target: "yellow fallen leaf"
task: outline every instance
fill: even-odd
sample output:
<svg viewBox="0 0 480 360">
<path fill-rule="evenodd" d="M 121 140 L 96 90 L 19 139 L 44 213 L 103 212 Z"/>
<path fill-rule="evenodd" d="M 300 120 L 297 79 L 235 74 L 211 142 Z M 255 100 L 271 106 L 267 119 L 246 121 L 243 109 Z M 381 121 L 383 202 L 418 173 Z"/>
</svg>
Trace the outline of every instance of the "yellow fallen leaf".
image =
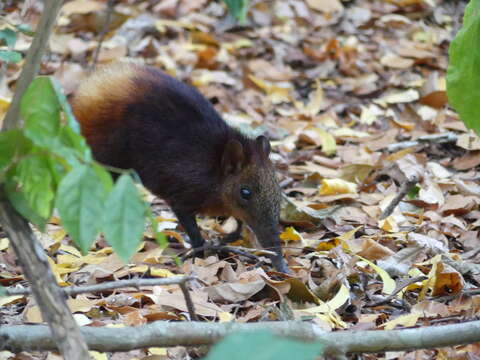
<svg viewBox="0 0 480 360">
<path fill-rule="evenodd" d="M 409 90 L 398 92 L 394 92 L 387 95 L 381 98 L 375 100 L 373 101 L 383 107 L 387 107 L 387 104 L 406 103 L 412 102 L 418 100 L 420 96 L 417 90 L 409 89 Z"/>
<path fill-rule="evenodd" d="M 65 252 L 69 253 L 78 257 L 82 257 L 82 255 L 80 251 L 76 248 L 72 246 L 68 245 L 62 244 L 59 249 L 60 250 L 64 252 Z"/>
<path fill-rule="evenodd" d="M 233 315 L 231 313 L 227 312 L 219 312 L 218 314 L 219 322 L 229 322 L 233 320 Z"/>
<path fill-rule="evenodd" d="M 378 117 L 384 115 L 384 111 L 374 104 L 370 104 L 369 106 L 361 106 L 362 110 L 360 118 L 360 123 L 364 124 L 369 125 L 373 124 L 376 121 Z"/>
<path fill-rule="evenodd" d="M 441 260 L 441 254 L 439 254 L 425 262 L 415 265 L 432 265 L 432 266 L 428 274 L 426 275 L 428 279 L 423 282 L 423 287 L 420 292 L 418 297 L 418 301 L 420 301 L 424 299 L 429 289 L 433 289 L 434 285 L 436 281 L 437 266 Z"/>
<path fill-rule="evenodd" d="M 302 240 L 302 236 L 295 230 L 295 228 L 290 226 L 285 229 L 285 231 L 280 234 L 280 239 L 286 242 L 287 241 L 300 241 Z"/>
<path fill-rule="evenodd" d="M 245 38 L 241 38 L 243 39 L 239 39 L 233 42 L 229 42 L 223 43 L 221 45 L 222 48 L 224 48 L 230 52 L 240 48 L 249 47 L 253 46 L 253 42 L 249 39 Z"/>
<path fill-rule="evenodd" d="M 322 143 L 322 151 L 328 156 L 334 155 L 336 152 L 336 141 L 334 137 L 328 132 L 320 128 L 315 128 L 315 130 L 320 138 Z"/>
<path fill-rule="evenodd" d="M 108 358 L 106 354 L 105 353 L 101 353 L 96 351 L 89 351 L 90 356 L 94 359 L 97 360 L 108 360 Z"/>
<path fill-rule="evenodd" d="M 155 25 L 156 29 L 161 33 L 165 33 L 167 27 L 178 28 L 183 28 L 189 30 L 194 30 L 195 26 L 190 23 L 166 19 L 156 20 Z"/>
<path fill-rule="evenodd" d="M 168 277 L 177 276 L 174 274 L 170 271 L 166 269 L 156 268 L 150 268 L 150 272 L 151 276 L 158 277 Z"/>
<path fill-rule="evenodd" d="M 316 249 L 318 251 L 328 251 L 340 245 L 341 241 L 337 238 L 333 238 L 325 241 L 322 240 L 317 246 Z"/>
<path fill-rule="evenodd" d="M 332 299 L 327 302 L 322 303 L 321 305 L 310 308 L 299 310 L 297 311 L 305 312 L 313 314 L 320 313 L 328 313 L 333 311 L 339 308 L 348 301 L 350 296 L 348 288 L 342 284 L 338 292 Z"/>
<path fill-rule="evenodd" d="M 0 307 L 11 304 L 15 303 L 24 298 L 24 296 L 22 295 L 16 295 L 12 296 L 0 297 Z"/>
<path fill-rule="evenodd" d="M 383 283 L 383 287 L 382 292 L 385 294 L 389 295 L 393 293 L 393 292 L 396 288 L 396 282 L 390 276 L 386 271 L 379 267 L 369 260 L 358 255 L 355 255 L 363 261 L 367 263 L 380 277 L 381 278 Z"/>
<path fill-rule="evenodd" d="M 273 104 L 277 104 L 283 102 L 290 102 L 290 87 L 282 87 L 271 83 L 259 78 L 249 74 L 249 79 L 254 83 L 268 95 Z"/>
<path fill-rule="evenodd" d="M 381 325 L 385 330 L 391 330 L 395 328 L 397 326 L 410 327 L 415 326 L 418 320 L 418 318 L 422 315 L 419 313 L 409 313 L 411 314 L 402 315 L 396 318 Z"/>
<path fill-rule="evenodd" d="M 337 138 L 342 137 L 351 137 L 358 138 L 367 137 L 371 135 L 366 132 L 358 131 L 347 127 L 343 127 L 338 129 L 333 130 L 332 134 Z"/>
<path fill-rule="evenodd" d="M 378 224 L 379 228 L 383 230 L 388 232 L 395 233 L 399 231 L 399 227 L 396 221 L 394 216 L 390 216 L 385 219 L 381 220 L 378 221 Z"/>
<path fill-rule="evenodd" d="M 153 348 L 148 348 L 149 353 L 152 355 L 156 355 L 167 356 L 167 349 L 165 348 L 155 347 L 151 347 Z"/>
<path fill-rule="evenodd" d="M 150 268 L 146 265 L 138 265 L 140 266 L 135 266 L 130 268 L 129 271 L 133 273 L 146 273 L 149 269 Z"/>
<path fill-rule="evenodd" d="M 8 249 L 9 245 L 9 239 L 7 238 L 3 238 L 1 239 L 0 240 L 0 251 L 4 251 L 4 250 Z"/>
<path fill-rule="evenodd" d="M 357 184 L 349 182 L 342 179 L 337 178 L 335 179 L 322 179 L 322 183 L 318 193 L 321 195 L 327 195 L 348 194 L 357 194 Z"/>
<path fill-rule="evenodd" d="M 312 117 L 317 115 L 323 107 L 324 97 L 324 93 L 320 82 L 318 78 L 315 82 L 317 88 L 312 92 L 310 93 L 309 97 L 309 101 L 304 107 L 303 103 L 294 103 L 304 115 Z"/>
</svg>

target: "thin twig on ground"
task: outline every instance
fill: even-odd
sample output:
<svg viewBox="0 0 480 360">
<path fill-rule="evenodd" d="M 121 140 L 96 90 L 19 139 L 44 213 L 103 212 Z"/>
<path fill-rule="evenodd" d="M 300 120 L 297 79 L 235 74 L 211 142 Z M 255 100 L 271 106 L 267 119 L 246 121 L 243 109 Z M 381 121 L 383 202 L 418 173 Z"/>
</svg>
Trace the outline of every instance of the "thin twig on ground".
<svg viewBox="0 0 480 360">
<path fill-rule="evenodd" d="M 419 276 L 417 277 L 411 278 L 398 284 L 397 286 L 392 293 L 383 299 L 379 300 L 378 301 L 366 304 L 365 306 L 369 307 L 373 307 L 382 305 L 387 304 L 394 299 L 395 299 L 397 294 L 406 287 L 414 283 L 425 280 L 428 278 L 425 276 Z"/>
<path fill-rule="evenodd" d="M 170 285 L 179 285 L 185 298 L 186 305 L 191 319 L 194 321 L 198 321 L 193 302 L 186 284 L 190 281 L 196 279 L 195 277 L 183 276 L 155 279 L 147 279 L 139 278 L 124 280 L 120 280 L 85 286 L 72 286 L 60 288 L 66 296 L 73 296 L 84 293 L 93 293 L 131 287 L 138 289 L 141 287 L 149 286 Z M 31 295 L 31 289 L 27 288 L 6 288 L 6 294 L 10 296 L 15 295 Z"/>
<path fill-rule="evenodd" d="M 258 252 L 266 256 L 275 256 L 276 254 L 272 251 L 261 249 L 250 249 L 239 247 L 230 246 L 224 245 L 212 245 L 208 244 L 198 248 L 193 248 L 186 253 L 181 259 L 184 260 L 197 256 L 196 255 L 205 251 L 213 251 L 223 253 L 233 253 L 247 258 L 254 261 L 259 262 L 261 261 L 258 256 L 251 253 L 254 252 Z"/>
<path fill-rule="evenodd" d="M 386 148 L 390 152 L 394 152 L 423 144 L 431 143 L 435 143 L 439 144 L 442 143 L 457 142 L 458 136 L 450 131 L 446 133 L 429 135 L 422 136 L 416 139 L 416 140 L 400 142 L 398 143 L 391 144 Z"/>
<path fill-rule="evenodd" d="M 418 177 L 414 176 L 410 177 L 412 178 L 406 180 L 401 186 L 398 193 L 390 203 L 385 209 L 380 216 L 380 220 L 383 220 L 392 214 L 395 208 L 408 193 L 418 182 Z"/>
</svg>

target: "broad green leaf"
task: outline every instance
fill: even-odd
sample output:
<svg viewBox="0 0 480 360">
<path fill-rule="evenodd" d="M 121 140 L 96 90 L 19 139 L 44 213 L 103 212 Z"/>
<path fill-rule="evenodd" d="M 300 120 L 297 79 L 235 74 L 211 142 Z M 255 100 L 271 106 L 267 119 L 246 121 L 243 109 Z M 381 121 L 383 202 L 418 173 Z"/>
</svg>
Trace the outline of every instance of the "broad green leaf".
<svg viewBox="0 0 480 360">
<path fill-rule="evenodd" d="M 9 28 L 5 28 L 1 30 L 0 31 L 0 45 L 5 45 L 9 48 L 13 48 L 16 42 L 17 38 L 17 33 L 13 30 Z"/>
<path fill-rule="evenodd" d="M 459 113 L 460 117 L 467 127 L 474 129 L 480 135 L 480 117 L 478 111 L 478 105 L 480 102 L 480 93 L 477 86 L 480 82 L 480 49 L 479 45 L 480 33 L 480 0 L 471 0 L 467 6 L 465 11 L 463 25 L 450 45 L 449 50 L 449 63 L 447 71 L 447 93 L 450 105 Z"/>
<path fill-rule="evenodd" d="M 2 61 L 8 63 L 17 63 L 21 61 L 22 59 L 22 57 L 20 53 L 16 51 L 4 50 L 0 50 L 0 61 Z"/>
<path fill-rule="evenodd" d="M 133 181 L 131 177 L 127 174 L 123 174 L 118 179 L 106 202 L 106 209 L 104 217 L 103 231 L 107 240 L 116 252 L 123 260 L 127 261 L 136 250 L 143 234 L 145 223 L 145 216 L 147 212 L 147 207 Z"/>
<path fill-rule="evenodd" d="M 96 172 L 91 166 L 83 165 L 79 165 L 66 175 L 60 183 L 57 194 L 56 206 L 58 210 L 63 224 L 65 228 L 82 251 L 83 253 L 87 252 L 101 229 L 105 202 L 107 191 L 98 176 Z"/>
<path fill-rule="evenodd" d="M 14 129 L 6 131 L 0 132 L 0 172 L 4 170 L 4 168 L 12 164 L 16 157 L 24 155 L 30 150 L 32 145 L 29 139 L 25 138 L 21 130 L 17 129 Z"/>
<path fill-rule="evenodd" d="M 87 145 L 85 140 L 78 132 L 78 126 L 65 99 L 61 91 L 51 78 L 47 77 L 38 77 L 32 83 L 27 90 L 21 102 L 21 115 L 25 121 L 25 135 L 33 141 L 36 145 L 46 148 L 65 159 L 72 167 L 79 165 L 79 159 L 88 162 L 92 162 L 91 152 Z M 68 126 L 61 123 L 60 116 L 62 108 L 65 112 Z"/>
<path fill-rule="evenodd" d="M 241 24 L 245 24 L 246 20 L 247 12 L 250 0 L 223 0 L 227 6 L 230 12 L 237 21 Z"/>
<path fill-rule="evenodd" d="M 228 336 L 212 348 L 205 360 L 224 360 L 227 356 L 229 360 L 243 360 L 247 359 L 252 360 L 313 360 L 318 358 L 322 355 L 324 346 L 320 343 L 306 343 L 279 337 L 271 333 L 264 331 L 255 331 L 253 332 L 240 332 L 232 334 Z"/>
<path fill-rule="evenodd" d="M 5 182 L 5 190 L 7 197 L 13 206 L 16 210 L 18 212 L 30 222 L 38 226 L 41 231 L 45 231 L 45 226 L 48 218 L 43 218 L 36 212 L 31 208 L 28 202 L 24 193 L 20 189 L 14 179 L 14 171 L 8 173 Z"/>
<path fill-rule="evenodd" d="M 57 99 L 55 91 L 52 82 L 49 77 L 37 77 L 30 85 L 26 91 L 21 101 L 20 109 L 20 113 L 25 122 L 24 130 L 26 136 L 39 146 L 48 148 L 54 150 L 61 146 L 60 142 L 58 138 L 60 127 L 60 105 Z"/>
<path fill-rule="evenodd" d="M 163 232 L 159 231 L 158 230 L 158 222 L 155 216 L 149 211 L 149 216 L 150 222 L 155 239 L 158 245 L 162 248 L 166 248 L 168 245 L 168 240 L 166 236 Z"/>
<path fill-rule="evenodd" d="M 41 154 L 31 154 L 19 162 L 15 171 L 15 179 L 19 188 L 24 195 L 30 208 L 38 214 L 42 218 L 48 219 L 51 215 L 53 207 L 53 202 L 55 194 L 54 184 L 47 155 Z"/>
</svg>

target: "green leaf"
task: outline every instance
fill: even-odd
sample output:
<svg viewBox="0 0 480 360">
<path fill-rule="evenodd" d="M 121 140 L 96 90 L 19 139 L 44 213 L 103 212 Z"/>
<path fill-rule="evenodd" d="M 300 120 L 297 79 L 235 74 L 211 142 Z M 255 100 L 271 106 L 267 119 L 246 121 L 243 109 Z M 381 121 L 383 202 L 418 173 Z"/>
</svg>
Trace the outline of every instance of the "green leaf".
<svg viewBox="0 0 480 360">
<path fill-rule="evenodd" d="M 79 133 L 79 128 L 68 104 L 58 85 L 50 77 L 38 77 L 32 83 L 27 90 L 21 102 L 21 115 L 25 120 L 25 135 L 33 141 L 36 145 L 46 148 L 65 159 L 73 168 L 79 165 L 79 159 L 88 163 L 92 162 L 91 152 L 84 139 Z M 67 121 L 66 125 L 61 123 L 60 118 L 60 110 L 63 110 Z"/>
<path fill-rule="evenodd" d="M 35 35 L 35 32 L 31 29 L 29 25 L 25 24 L 18 24 L 20 25 L 16 25 L 15 27 L 19 32 L 23 33 L 23 34 L 31 37 Z"/>
<path fill-rule="evenodd" d="M 56 152 L 63 156 L 73 165 L 76 161 L 75 156 L 81 159 L 85 162 L 92 162 L 92 158 L 91 151 L 86 142 L 85 138 L 81 135 L 77 133 L 71 128 L 68 126 L 63 126 L 60 130 L 59 136 L 62 146 L 59 151 Z"/>
<path fill-rule="evenodd" d="M 228 336 L 212 348 L 205 360 L 224 360 L 227 356 L 229 360 L 243 360 L 247 359 L 254 360 L 313 360 L 322 355 L 324 346 L 320 343 L 305 343 L 275 336 L 271 333 L 264 331 L 256 331 L 252 332 L 240 332 L 232 334 Z"/>
<path fill-rule="evenodd" d="M 39 146 L 48 148 L 54 150 L 61 146 L 58 136 L 60 129 L 60 105 L 57 99 L 53 85 L 49 77 L 37 77 L 30 85 L 26 91 L 21 101 L 20 109 L 20 113 L 25 121 L 24 131 L 26 136 Z"/>
<path fill-rule="evenodd" d="M 48 156 L 43 154 L 31 154 L 19 162 L 15 171 L 15 178 L 18 186 L 24 195 L 29 207 L 43 219 L 48 219 L 51 215 L 53 207 L 53 202 L 55 195 L 55 191 L 53 179 L 50 168 Z"/>
<path fill-rule="evenodd" d="M 103 229 L 106 239 L 116 252 L 123 260 L 127 261 L 136 250 L 143 234 L 145 223 L 145 216 L 147 212 L 147 207 L 133 181 L 130 175 L 124 174 L 119 177 L 107 200 Z"/>
<path fill-rule="evenodd" d="M 478 105 L 480 102 L 480 93 L 478 90 L 478 85 L 480 81 L 480 49 L 479 45 L 480 33 L 480 0 L 471 0 L 467 6 L 465 11 L 463 25 L 450 45 L 449 50 L 449 63 L 447 71 L 447 93 L 450 105 L 459 113 L 460 117 L 467 127 L 474 129 L 480 135 L 480 118 L 478 114 Z"/>
<path fill-rule="evenodd" d="M 5 296 L 6 296 L 6 289 L 2 286 L 0 286 L 0 297 Z"/>
<path fill-rule="evenodd" d="M 61 88 L 59 83 L 53 78 L 51 78 L 52 84 L 58 101 L 66 117 L 69 126 L 75 133 L 80 134 L 80 127 L 73 114 L 71 107 L 66 98 Z"/>
<path fill-rule="evenodd" d="M 104 207 L 107 191 L 97 173 L 91 166 L 83 165 L 79 165 L 64 177 L 58 188 L 56 205 L 65 228 L 82 251 L 86 254 L 101 229 Z"/>
<path fill-rule="evenodd" d="M 0 132 L 0 172 L 13 163 L 16 159 L 16 157 L 24 155 L 31 149 L 32 145 L 30 140 L 24 137 L 22 131 L 18 129 L 13 129 L 6 131 Z"/>
<path fill-rule="evenodd" d="M 7 63 L 17 63 L 21 61 L 22 59 L 22 57 L 20 53 L 16 51 L 4 50 L 0 50 L 0 61 L 3 61 Z"/>
<path fill-rule="evenodd" d="M 14 171 L 10 171 L 7 175 L 5 182 L 5 190 L 7 197 L 15 209 L 19 213 L 24 217 L 30 222 L 38 226 L 41 231 L 45 231 L 45 226 L 48 218 L 43 218 L 35 211 L 31 208 L 24 193 L 20 189 L 14 179 Z"/>
<path fill-rule="evenodd" d="M 13 30 L 9 28 L 5 28 L 1 30 L 0 31 L 0 45 L 4 44 L 9 48 L 13 48 L 16 42 L 17 38 L 17 33 Z"/>
<path fill-rule="evenodd" d="M 247 12 L 250 0 L 223 0 L 227 6 L 229 10 L 235 19 L 241 24 L 245 24 L 246 20 Z"/>
<path fill-rule="evenodd" d="M 421 188 L 420 187 L 416 185 L 417 186 L 412 187 L 407 194 L 408 198 L 411 199 L 416 199 L 418 196 L 419 192 Z"/>
</svg>

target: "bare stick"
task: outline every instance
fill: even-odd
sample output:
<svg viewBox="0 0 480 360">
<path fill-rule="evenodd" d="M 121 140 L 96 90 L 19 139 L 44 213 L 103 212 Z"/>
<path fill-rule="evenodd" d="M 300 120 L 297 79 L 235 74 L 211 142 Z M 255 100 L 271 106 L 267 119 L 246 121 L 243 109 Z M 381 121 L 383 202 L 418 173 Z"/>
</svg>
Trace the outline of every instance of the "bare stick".
<svg viewBox="0 0 480 360">
<path fill-rule="evenodd" d="M 186 285 L 186 281 L 179 284 L 185 299 L 186 304 L 190 317 L 191 321 L 197 321 L 199 320 L 196 314 L 193 302 L 190 295 L 189 291 Z"/>
<path fill-rule="evenodd" d="M 394 152 L 411 147 L 417 146 L 421 144 L 432 143 L 441 143 L 456 142 L 458 138 L 456 134 L 449 132 L 446 133 L 422 136 L 416 139 L 416 140 L 400 142 L 398 143 L 391 144 L 386 148 L 390 152 Z"/>
<path fill-rule="evenodd" d="M 67 296 L 73 296 L 84 293 L 94 293 L 107 291 L 122 288 L 132 287 L 138 289 L 145 286 L 173 285 L 178 284 L 185 283 L 196 278 L 193 277 L 179 276 L 178 277 L 147 279 L 139 278 L 124 280 L 120 280 L 85 286 L 70 286 L 61 288 L 61 291 Z M 6 288 L 6 293 L 11 296 L 16 295 L 28 295 L 32 293 L 31 288 Z"/>
<path fill-rule="evenodd" d="M 106 12 L 105 22 L 104 23 L 99 37 L 99 41 L 97 47 L 93 56 L 93 60 L 90 69 L 91 70 L 95 69 L 101 49 L 104 40 L 108 32 L 116 0 L 108 0 Z"/>
<path fill-rule="evenodd" d="M 328 354 L 399 351 L 436 348 L 474 343 L 480 341 L 480 321 L 473 321 L 454 324 L 394 330 L 346 331 L 326 332 L 316 325 L 311 323 L 295 321 L 252 323 L 235 323 L 171 322 L 157 321 L 146 325 L 141 326 L 117 328 L 97 327 L 82 327 L 81 331 L 91 349 L 103 352 L 122 351 L 129 351 L 135 349 L 154 347 L 211 345 L 232 332 L 241 331 L 253 331 L 264 330 L 271 331 L 278 335 L 303 341 L 324 343 Z M 49 328 L 45 326 L 0 326 L 0 350 L 7 350 L 17 352 L 35 349 L 45 351 L 57 348 L 51 337 Z"/>
<path fill-rule="evenodd" d="M 418 178 L 416 176 L 412 176 L 411 178 L 406 180 L 401 186 L 399 192 L 385 209 L 380 216 L 380 220 L 382 220 L 386 218 L 391 215 L 396 207 L 400 202 L 408 193 L 418 182 Z"/>
<path fill-rule="evenodd" d="M 64 287 L 60 289 L 66 296 L 73 296 L 84 293 L 91 293 L 102 292 L 122 288 L 131 287 L 139 289 L 141 287 L 148 286 L 171 285 L 179 285 L 184 295 L 186 304 L 190 317 L 194 321 L 198 321 L 198 317 L 196 315 L 194 305 L 187 287 L 187 282 L 195 279 L 194 277 L 182 276 L 177 276 L 177 277 L 154 279 L 146 279 L 140 278 L 124 280 L 120 280 L 87 286 L 74 286 Z M 6 294 L 10 296 L 17 295 L 28 295 L 32 293 L 32 289 L 26 288 L 6 288 Z"/>
</svg>

